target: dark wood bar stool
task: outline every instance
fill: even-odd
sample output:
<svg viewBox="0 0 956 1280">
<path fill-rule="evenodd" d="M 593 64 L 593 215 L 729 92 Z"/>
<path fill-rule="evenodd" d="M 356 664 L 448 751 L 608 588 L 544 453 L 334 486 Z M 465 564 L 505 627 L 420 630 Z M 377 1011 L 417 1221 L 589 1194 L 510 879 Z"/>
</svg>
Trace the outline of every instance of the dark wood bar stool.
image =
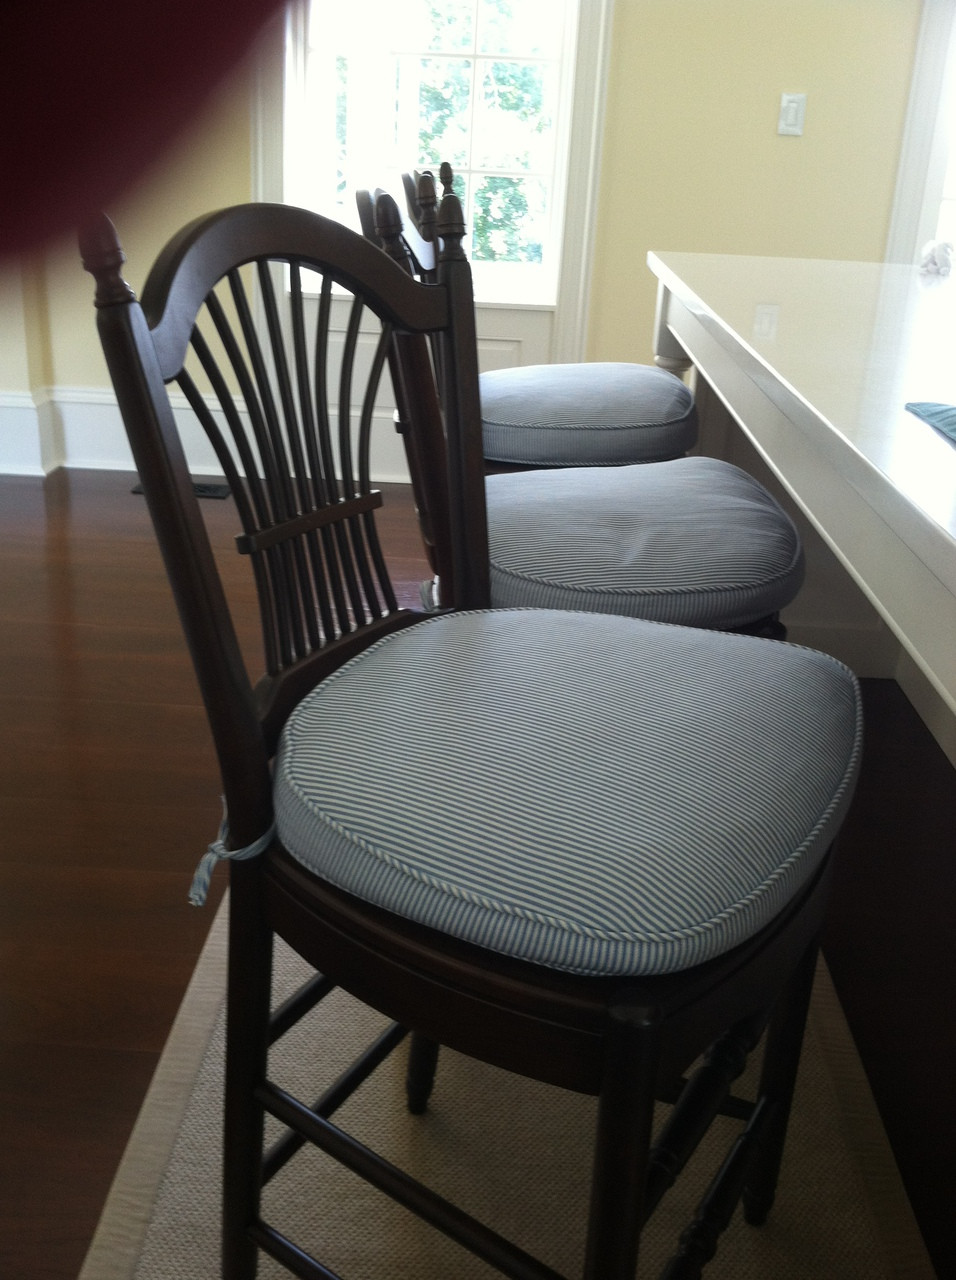
<svg viewBox="0 0 956 1280">
<path fill-rule="evenodd" d="M 779 614 L 796 596 L 804 580 L 804 551 L 796 527 L 768 491 L 748 473 L 720 459 L 693 457 L 618 467 L 577 467 L 511 471 L 487 476 L 486 491 L 492 605 L 583 610 L 785 638 Z M 402 219 L 394 200 L 385 192 L 358 191 L 355 196 L 364 233 L 419 279 L 435 280 L 437 262 L 435 240 L 423 241 L 414 225 Z M 427 589 L 429 599 L 441 600 L 442 576 Z M 443 451 L 442 439 L 430 440 L 426 451 L 431 457 Z M 430 174 L 419 180 L 423 192 L 435 192 Z"/>
<path fill-rule="evenodd" d="M 216 859 L 229 859 L 231 873 L 222 1276 L 251 1280 L 263 1251 L 299 1277 L 335 1279 L 334 1260 L 319 1261 L 262 1215 L 261 1186 L 306 1143 L 314 1144 L 514 1280 L 560 1280 L 553 1269 L 383 1159 L 337 1123 L 337 1107 L 410 1032 L 409 1110 L 427 1107 L 441 1044 L 533 1078 L 598 1097 L 585 1280 L 633 1280 L 642 1226 L 718 1113 L 738 1117 L 741 1130 L 664 1274 L 671 1280 L 698 1275 L 739 1200 L 750 1222 L 763 1222 L 774 1200 L 836 834 L 853 792 L 860 751 L 859 695 L 852 673 L 828 656 L 768 640 L 578 611 L 491 608 L 471 270 L 461 250 L 461 210 L 454 195 L 444 198 L 437 221 L 443 249 L 434 284 L 420 284 L 364 238 L 318 215 L 283 206 L 237 206 L 187 225 L 160 254 L 138 303 L 122 276 L 123 250 L 105 218 L 81 237 L 84 263 L 95 277 L 99 333 L 204 696 L 228 815 L 196 878 L 197 899 Z M 446 508 L 452 594 L 438 614 L 397 606 L 375 521 L 381 501 L 368 465 L 377 385 L 390 368 L 410 440 L 447 439 L 447 465 L 418 478 Z M 337 984 L 395 1022 L 319 1100 L 294 1098 L 269 1076 L 268 1045 L 301 1016 L 322 1017 L 322 999 Z M 228 602 L 194 494 L 169 385 L 175 383 L 212 443 L 237 501 L 237 552 L 248 557 L 251 589 Z M 288 1005 L 270 1011 L 272 939 L 279 936 L 315 967 L 316 976 Z M 259 608 L 266 670 L 247 671 L 234 619 Z M 765 1050 L 756 1101 L 735 1098 L 732 1083 L 762 1036 Z M 287 1126 L 275 1145 L 262 1152 L 265 1115 Z M 651 1138 L 655 1099 L 674 1104 L 664 1128 Z M 431 375 L 430 334 L 440 349 L 441 388 Z"/>
<path fill-rule="evenodd" d="M 490 370 L 480 373 L 484 455 L 490 462 L 523 467 L 601 467 L 662 461 L 683 456 L 696 444 L 698 427 L 693 395 L 684 382 L 673 373 L 651 365 L 629 362 L 577 362 L 527 365 Z M 424 241 L 434 242 L 438 196 L 432 171 L 402 174 L 408 216 Z M 439 177 L 444 193 L 453 191 L 454 174 L 447 161 L 440 166 Z"/>
</svg>

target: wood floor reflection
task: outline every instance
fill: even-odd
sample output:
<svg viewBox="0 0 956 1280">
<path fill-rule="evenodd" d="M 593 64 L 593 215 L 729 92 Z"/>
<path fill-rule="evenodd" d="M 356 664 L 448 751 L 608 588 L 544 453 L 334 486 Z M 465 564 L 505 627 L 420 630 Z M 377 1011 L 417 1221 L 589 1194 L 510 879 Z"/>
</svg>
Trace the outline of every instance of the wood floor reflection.
<svg viewBox="0 0 956 1280">
<path fill-rule="evenodd" d="M 0 476 L 0 1133 L 0 1275 L 21 1280 L 75 1280 L 114 1171 L 222 891 L 225 876 L 218 872 L 206 910 L 188 907 L 186 893 L 194 865 L 220 820 L 216 769 L 202 710 L 142 498 L 130 493 L 135 477 L 118 473 L 59 471 L 45 479 Z M 950 1218 L 956 1202 L 956 1111 L 951 1102 L 956 954 L 952 941 L 956 791 L 954 772 L 893 683 L 867 681 L 867 758 L 859 800 L 847 825 L 825 950 L 915 1209 L 940 1275 L 956 1274 Z M 413 600 L 426 570 L 407 493 L 384 532 L 385 544 L 407 599 Z M 233 534 L 231 502 L 208 499 L 208 514 L 225 557 Z"/>
</svg>

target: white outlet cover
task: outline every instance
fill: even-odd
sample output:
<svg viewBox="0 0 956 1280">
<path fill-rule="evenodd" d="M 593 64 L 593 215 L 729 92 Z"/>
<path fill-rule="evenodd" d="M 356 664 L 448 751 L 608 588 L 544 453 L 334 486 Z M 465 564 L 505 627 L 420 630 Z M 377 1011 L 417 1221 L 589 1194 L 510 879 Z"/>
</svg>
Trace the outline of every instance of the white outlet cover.
<svg viewBox="0 0 956 1280">
<path fill-rule="evenodd" d="M 753 341 L 772 341 L 776 340 L 779 315 L 779 304 L 762 303 L 755 306 L 752 330 Z"/>
</svg>

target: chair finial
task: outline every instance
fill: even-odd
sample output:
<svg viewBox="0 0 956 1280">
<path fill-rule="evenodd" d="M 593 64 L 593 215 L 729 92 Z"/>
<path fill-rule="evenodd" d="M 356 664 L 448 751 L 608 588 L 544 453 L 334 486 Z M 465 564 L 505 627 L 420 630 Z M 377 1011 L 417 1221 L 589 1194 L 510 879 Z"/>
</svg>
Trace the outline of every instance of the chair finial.
<svg viewBox="0 0 956 1280">
<path fill-rule="evenodd" d="M 417 197 L 420 219 L 418 229 L 423 239 L 430 244 L 435 242 L 435 234 L 436 214 L 438 202 L 434 177 L 430 171 L 424 171 L 418 175 Z"/>
<path fill-rule="evenodd" d="M 445 261 L 464 259 L 466 255 L 462 246 L 466 228 L 460 200 L 454 192 L 448 190 L 443 196 L 439 206 L 436 227 L 438 237 L 441 243 L 440 259 Z"/>
<path fill-rule="evenodd" d="M 441 162 L 439 170 L 439 179 L 442 184 L 443 190 L 443 195 L 450 194 L 453 190 L 454 175 L 452 167 L 449 162 Z"/>
<path fill-rule="evenodd" d="M 113 223 L 105 214 L 100 214 L 80 230 L 78 240 L 84 268 L 92 274 L 96 283 L 95 306 L 99 308 L 135 301 L 136 294 L 123 277 L 121 269 L 126 260 Z"/>
<path fill-rule="evenodd" d="M 375 230 L 382 243 L 385 252 L 407 271 L 411 271 L 407 250 L 402 238 L 403 226 L 401 215 L 396 202 L 390 194 L 380 189 L 375 192 L 374 209 Z"/>
</svg>

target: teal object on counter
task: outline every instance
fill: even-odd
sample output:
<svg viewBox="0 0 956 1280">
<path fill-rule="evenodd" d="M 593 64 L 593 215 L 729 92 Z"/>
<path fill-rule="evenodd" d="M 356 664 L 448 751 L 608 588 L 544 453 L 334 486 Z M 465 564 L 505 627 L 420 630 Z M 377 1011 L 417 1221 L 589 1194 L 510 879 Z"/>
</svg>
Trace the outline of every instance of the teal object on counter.
<svg viewBox="0 0 956 1280">
<path fill-rule="evenodd" d="M 956 406 L 929 402 L 910 402 L 905 405 L 905 409 L 928 423 L 956 445 Z"/>
</svg>

